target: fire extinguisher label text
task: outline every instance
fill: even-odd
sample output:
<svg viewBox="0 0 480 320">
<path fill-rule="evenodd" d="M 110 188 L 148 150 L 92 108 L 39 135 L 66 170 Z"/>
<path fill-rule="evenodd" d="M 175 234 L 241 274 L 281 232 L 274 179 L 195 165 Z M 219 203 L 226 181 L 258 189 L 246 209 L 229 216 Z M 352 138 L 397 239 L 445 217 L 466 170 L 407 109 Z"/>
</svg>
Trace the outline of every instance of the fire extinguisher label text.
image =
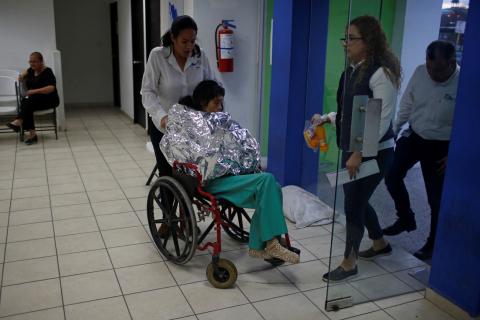
<svg viewBox="0 0 480 320">
<path fill-rule="evenodd" d="M 220 58 L 223 59 L 232 59 L 233 57 L 233 34 L 221 34 L 220 37 Z"/>
</svg>

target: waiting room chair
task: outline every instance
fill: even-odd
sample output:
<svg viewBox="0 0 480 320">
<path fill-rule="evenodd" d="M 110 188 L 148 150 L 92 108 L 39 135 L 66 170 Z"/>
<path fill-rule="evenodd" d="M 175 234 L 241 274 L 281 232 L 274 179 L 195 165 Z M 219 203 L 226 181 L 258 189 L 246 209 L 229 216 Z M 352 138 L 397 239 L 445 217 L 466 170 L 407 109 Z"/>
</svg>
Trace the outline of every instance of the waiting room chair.
<svg viewBox="0 0 480 320">
<path fill-rule="evenodd" d="M 0 132 L 5 133 L 10 133 L 13 131 L 4 125 L 4 123 L 10 122 L 16 117 L 18 113 L 19 103 L 18 88 L 17 79 L 9 76 L 4 76 L 0 75 L 0 113 L 1 123 Z"/>
<path fill-rule="evenodd" d="M 20 75 L 20 71 L 16 70 L 8 69 L 0 69 L 0 76 L 10 77 L 16 79 L 14 80 L 18 80 L 18 76 Z"/>
<path fill-rule="evenodd" d="M 51 123 L 43 123 L 37 124 L 37 120 L 35 120 L 35 130 L 38 131 L 54 131 L 56 140 L 58 140 L 58 136 L 57 117 L 56 108 L 51 108 L 49 109 L 37 111 L 34 112 L 34 117 L 35 119 L 39 117 L 41 117 L 46 119 Z M 23 141 L 24 133 L 24 131 L 22 127 L 21 134 L 21 141 Z"/>
</svg>

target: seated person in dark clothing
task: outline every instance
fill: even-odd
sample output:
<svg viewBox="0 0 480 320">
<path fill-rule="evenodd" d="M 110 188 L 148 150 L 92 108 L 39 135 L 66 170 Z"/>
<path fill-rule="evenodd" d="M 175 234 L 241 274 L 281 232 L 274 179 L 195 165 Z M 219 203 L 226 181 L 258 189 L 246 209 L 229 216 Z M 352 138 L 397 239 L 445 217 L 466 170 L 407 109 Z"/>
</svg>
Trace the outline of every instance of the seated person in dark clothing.
<svg viewBox="0 0 480 320">
<path fill-rule="evenodd" d="M 6 125 L 16 132 L 20 131 L 22 125 L 23 129 L 29 131 L 29 138 L 24 142 L 28 145 L 37 143 L 38 139 L 35 129 L 33 113 L 36 111 L 45 110 L 59 106 L 59 97 L 56 88 L 56 79 L 51 69 L 44 65 L 42 53 L 37 52 L 33 52 L 30 56 L 29 60 L 30 68 L 22 72 L 18 79 L 26 89 L 25 96 L 21 101 L 19 114 L 13 122 Z"/>
</svg>

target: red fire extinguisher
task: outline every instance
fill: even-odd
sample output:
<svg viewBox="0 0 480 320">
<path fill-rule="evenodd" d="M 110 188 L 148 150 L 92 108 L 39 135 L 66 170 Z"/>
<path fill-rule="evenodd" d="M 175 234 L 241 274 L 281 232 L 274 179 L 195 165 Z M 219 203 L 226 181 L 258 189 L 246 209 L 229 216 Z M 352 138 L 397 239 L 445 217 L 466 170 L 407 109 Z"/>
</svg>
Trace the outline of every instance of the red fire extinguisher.
<svg viewBox="0 0 480 320">
<path fill-rule="evenodd" d="M 237 27 L 231 23 L 235 20 L 222 20 L 222 22 L 216 27 L 215 34 L 216 54 L 218 70 L 221 72 L 233 72 L 234 62 L 233 56 L 234 42 L 234 33 L 232 29 Z"/>
</svg>

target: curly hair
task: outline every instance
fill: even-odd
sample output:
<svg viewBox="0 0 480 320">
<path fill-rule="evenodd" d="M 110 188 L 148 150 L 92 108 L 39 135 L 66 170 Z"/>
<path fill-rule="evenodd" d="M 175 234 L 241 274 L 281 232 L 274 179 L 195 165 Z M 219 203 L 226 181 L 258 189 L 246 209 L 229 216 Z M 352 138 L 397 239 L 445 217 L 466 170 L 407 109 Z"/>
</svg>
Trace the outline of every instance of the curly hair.
<svg viewBox="0 0 480 320">
<path fill-rule="evenodd" d="M 372 16 L 364 15 L 365 16 L 360 16 L 352 20 L 349 25 L 356 26 L 367 48 L 367 59 L 361 66 L 359 75 L 359 79 L 362 79 L 365 72 L 373 63 L 378 63 L 384 70 L 388 77 L 397 88 L 400 86 L 401 80 L 401 67 L 398 59 L 388 45 L 386 36 L 382 28 L 378 19 Z"/>
</svg>

